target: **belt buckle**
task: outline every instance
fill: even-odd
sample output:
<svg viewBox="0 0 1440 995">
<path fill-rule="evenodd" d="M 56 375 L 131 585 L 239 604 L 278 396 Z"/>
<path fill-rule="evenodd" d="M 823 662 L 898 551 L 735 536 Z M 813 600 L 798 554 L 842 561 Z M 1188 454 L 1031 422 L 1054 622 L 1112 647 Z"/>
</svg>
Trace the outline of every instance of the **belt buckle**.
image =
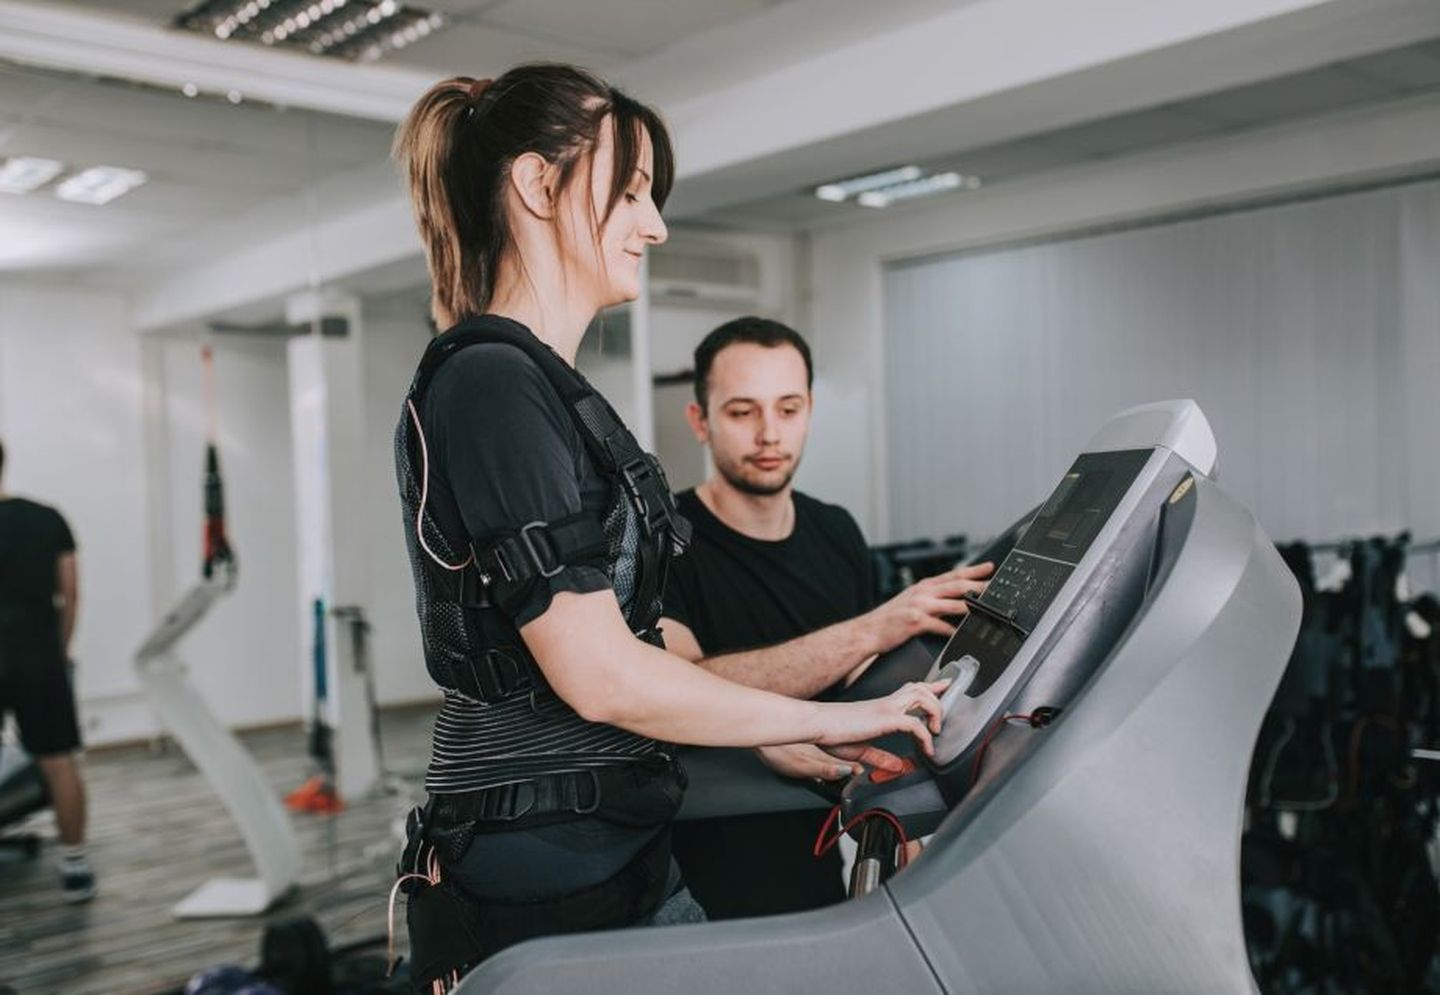
<svg viewBox="0 0 1440 995">
<path fill-rule="evenodd" d="M 534 562 L 538 568 L 541 577 L 550 578 L 559 574 L 564 568 L 564 564 L 558 562 L 554 568 L 550 569 L 546 568 L 540 545 L 532 536 L 532 532 L 547 526 L 545 522 L 537 520 L 526 524 L 519 531 L 519 536 Z"/>
</svg>

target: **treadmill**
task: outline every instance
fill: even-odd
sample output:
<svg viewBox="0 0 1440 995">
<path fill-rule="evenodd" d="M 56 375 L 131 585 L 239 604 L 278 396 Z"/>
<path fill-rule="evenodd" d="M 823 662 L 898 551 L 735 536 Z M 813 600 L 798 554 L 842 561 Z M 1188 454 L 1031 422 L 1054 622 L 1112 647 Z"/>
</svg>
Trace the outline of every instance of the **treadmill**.
<svg viewBox="0 0 1440 995">
<path fill-rule="evenodd" d="M 862 773 L 845 784 L 837 817 L 860 839 L 850 901 L 825 909 L 766 918 L 544 938 L 511 947 L 485 962 L 457 986 L 460 993 L 563 993 L 904 992 L 909 993 L 1254 991 L 1241 924 L 1239 849 L 1245 786 L 1256 736 L 1297 634 L 1301 609 L 1299 587 L 1253 516 L 1217 486 L 1215 437 L 1197 404 L 1183 400 L 1140 406 L 1115 416 L 1097 432 L 1026 526 L 1016 528 L 989 586 L 927 668 L 929 678 L 952 677 L 933 759 L 913 753 L 905 775 Z M 811 790 L 733 761 L 737 751 L 713 751 L 721 759 L 693 764 L 686 814 L 707 816 L 816 806 Z M 855 690 L 872 696 L 917 676 L 914 645 L 874 665 Z M 934 834 L 912 865 L 894 870 L 901 831 L 908 837 Z"/>
</svg>

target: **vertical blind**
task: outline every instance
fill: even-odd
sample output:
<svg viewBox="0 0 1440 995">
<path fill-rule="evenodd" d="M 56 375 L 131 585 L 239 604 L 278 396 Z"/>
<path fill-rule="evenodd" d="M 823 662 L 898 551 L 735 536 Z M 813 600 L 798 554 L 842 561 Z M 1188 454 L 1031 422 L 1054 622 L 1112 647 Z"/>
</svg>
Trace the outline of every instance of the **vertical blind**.
<svg viewBox="0 0 1440 995">
<path fill-rule="evenodd" d="M 1045 496 L 1084 442 L 1111 414 L 1134 404 L 1175 397 L 1195 398 L 1208 416 L 1218 438 L 1222 484 L 1253 510 L 1272 537 L 1320 540 L 1410 528 L 1421 538 L 1440 534 L 1440 182 L 1428 181 L 1134 229 L 894 265 L 885 271 L 886 449 L 889 536 L 893 539 L 967 532 L 977 538 L 996 532 Z"/>
</svg>

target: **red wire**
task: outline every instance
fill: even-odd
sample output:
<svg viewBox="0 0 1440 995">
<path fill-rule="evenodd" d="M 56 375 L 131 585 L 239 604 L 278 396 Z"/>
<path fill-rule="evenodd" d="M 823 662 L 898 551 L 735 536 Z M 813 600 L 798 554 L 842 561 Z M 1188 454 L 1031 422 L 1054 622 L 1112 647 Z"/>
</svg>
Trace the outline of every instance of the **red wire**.
<svg viewBox="0 0 1440 995">
<path fill-rule="evenodd" d="M 880 809 L 869 809 L 859 814 L 844 825 L 840 825 L 842 806 L 837 804 L 830 811 L 821 826 L 812 851 L 814 857 L 819 858 L 836 846 L 841 838 L 869 818 L 880 818 L 889 822 L 897 832 L 899 840 L 899 854 L 898 867 L 904 867 L 908 862 L 906 847 L 908 837 L 900 821 L 890 812 Z M 995 721 L 985 735 L 977 752 L 972 767 L 971 788 L 977 782 L 984 757 L 993 738 L 1006 723 L 1014 721 L 1024 721 L 1033 728 L 1042 728 L 1054 719 L 1059 709 L 1043 708 L 1029 713 L 1007 713 Z M 833 835 L 826 837 L 833 825 L 837 827 Z"/>
<path fill-rule="evenodd" d="M 892 813 L 879 809 L 871 809 L 861 813 L 844 825 L 839 827 L 842 806 L 836 805 L 831 810 L 821 827 L 812 851 L 814 857 L 819 858 L 836 846 L 841 838 L 869 818 L 881 818 L 890 823 L 896 831 L 899 839 L 899 855 L 898 867 L 904 867 L 909 862 L 905 847 L 909 839 L 901 823 Z M 838 826 L 836 832 L 827 839 L 827 833 L 833 823 Z"/>
<path fill-rule="evenodd" d="M 1012 713 L 1003 715 L 993 723 L 983 739 L 975 757 L 972 767 L 971 788 L 978 782 L 983 759 L 993 738 L 1006 723 L 1017 720 L 1022 720 L 1034 728 L 1041 728 L 1043 724 L 1040 719 L 1038 711 L 1030 713 Z"/>
</svg>

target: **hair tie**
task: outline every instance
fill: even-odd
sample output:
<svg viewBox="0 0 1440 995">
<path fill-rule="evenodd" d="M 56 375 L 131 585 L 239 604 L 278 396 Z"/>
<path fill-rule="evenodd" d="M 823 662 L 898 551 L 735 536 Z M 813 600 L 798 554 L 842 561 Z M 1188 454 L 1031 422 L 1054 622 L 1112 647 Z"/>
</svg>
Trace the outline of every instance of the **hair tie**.
<svg viewBox="0 0 1440 995">
<path fill-rule="evenodd" d="M 466 96 L 465 119 L 473 117 L 480 101 L 492 83 L 493 79 L 473 79 L 467 90 Z"/>
</svg>

